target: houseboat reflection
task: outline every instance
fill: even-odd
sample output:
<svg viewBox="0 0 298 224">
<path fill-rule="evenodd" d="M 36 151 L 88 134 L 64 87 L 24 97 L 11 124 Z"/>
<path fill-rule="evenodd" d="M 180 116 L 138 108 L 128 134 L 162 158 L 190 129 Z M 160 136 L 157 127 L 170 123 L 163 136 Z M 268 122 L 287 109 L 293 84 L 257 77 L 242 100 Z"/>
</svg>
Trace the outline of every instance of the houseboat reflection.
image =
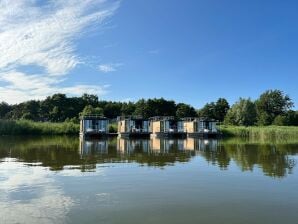
<svg viewBox="0 0 298 224">
<path fill-rule="evenodd" d="M 152 152 L 166 153 L 172 150 L 177 151 L 184 151 L 184 139 L 176 139 L 178 138 L 173 139 L 165 138 L 151 137 L 150 142 L 150 148 Z"/>
<path fill-rule="evenodd" d="M 186 138 L 184 142 L 184 149 L 187 150 L 204 151 L 208 150 L 215 151 L 217 150 L 220 145 L 218 139 L 210 139 L 192 138 Z"/>
<path fill-rule="evenodd" d="M 216 151 L 219 146 L 219 143 L 217 139 L 205 139 L 191 138 L 183 139 L 171 138 L 173 139 L 166 138 L 162 138 L 152 137 L 149 139 L 123 138 L 117 138 L 114 144 L 110 143 L 113 141 L 106 139 L 90 139 L 80 138 L 80 155 L 101 154 L 109 154 L 109 150 L 116 151 L 121 154 L 125 154 L 127 155 L 135 153 L 152 154 L 158 153 L 163 154 L 177 152 L 177 153 L 187 151 L 198 151 L 202 152 L 206 151 Z"/>
<path fill-rule="evenodd" d="M 80 138 L 80 153 L 83 157 L 83 155 L 98 154 L 108 154 L 108 146 L 109 142 L 108 139 L 92 139 Z"/>
<path fill-rule="evenodd" d="M 132 138 L 134 139 L 124 138 L 117 138 L 117 151 L 121 153 L 123 153 L 130 154 L 135 152 L 148 153 L 150 150 L 150 144 L 149 139 L 138 139 Z"/>
</svg>

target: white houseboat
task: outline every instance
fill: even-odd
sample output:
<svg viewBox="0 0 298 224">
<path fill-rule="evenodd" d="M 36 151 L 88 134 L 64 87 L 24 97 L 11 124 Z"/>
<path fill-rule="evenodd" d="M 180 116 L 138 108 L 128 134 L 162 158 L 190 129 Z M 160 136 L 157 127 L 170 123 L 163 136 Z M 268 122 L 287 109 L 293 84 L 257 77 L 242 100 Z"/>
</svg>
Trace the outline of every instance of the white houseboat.
<svg viewBox="0 0 298 224">
<path fill-rule="evenodd" d="M 100 137 L 107 136 L 109 132 L 109 120 L 106 118 L 100 115 L 84 115 L 80 117 L 80 135 L 86 137 Z"/>
</svg>

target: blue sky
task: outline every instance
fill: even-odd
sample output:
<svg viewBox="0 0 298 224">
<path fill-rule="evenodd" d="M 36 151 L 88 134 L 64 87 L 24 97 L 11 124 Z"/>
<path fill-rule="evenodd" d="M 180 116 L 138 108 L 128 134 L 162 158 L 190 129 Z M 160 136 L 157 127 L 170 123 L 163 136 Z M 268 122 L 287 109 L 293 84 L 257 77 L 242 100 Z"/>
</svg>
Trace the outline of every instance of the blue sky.
<svg viewBox="0 0 298 224">
<path fill-rule="evenodd" d="M 0 101 L 15 103 L 30 99 L 41 99 L 56 92 L 61 92 L 71 95 L 80 95 L 84 92 L 95 93 L 102 99 L 119 101 L 136 100 L 143 98 L 161 97 L 191 104 L 198 108 L 220 97 L 226 97 L 230 103 L 234 103 L 239 97 L 250 97 L 254 99 L 267 89 L 280 89 L 289 94 L 297 105 L 298 61 L 298 2 L 289 0 L 285 1 L 269 0 L 256 1 L 222 0 L 189 0 L 185 1 L 171 0 L 127 0 L 117 1 L 89 0 L 76 2 L 72 1 L 40 1 L 32 0 L 6 1 L 0 0 L 0 51 L 5 53 L 0 55 Z"/>
</svg>

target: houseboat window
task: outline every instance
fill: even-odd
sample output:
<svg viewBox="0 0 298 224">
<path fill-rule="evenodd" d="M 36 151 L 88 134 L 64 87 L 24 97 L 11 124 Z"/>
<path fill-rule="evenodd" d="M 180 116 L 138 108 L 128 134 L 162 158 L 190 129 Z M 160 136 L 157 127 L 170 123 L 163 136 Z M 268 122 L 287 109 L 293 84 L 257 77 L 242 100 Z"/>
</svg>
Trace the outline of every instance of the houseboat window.
<svg viewBox="0 0 298 224">
<path fill-rule="evenodd" d="M 135 128 L 138 129 L 142 129 L 143 128 L 142 121 L 143 120 L 136 120 L 135 123 Z"/>
<path fill-rule="evenodd" d="M 173 130 L 177 129 L 177 123 L 174 121 L 169 121 L 169 128 L 171 129 L 175 129 Z"/>
<path fill-rule="evenodd" d="M 164 121 L 160 121 L 160 132 L 163 132 L 164 130 Z"/>
<path fill-rule="evenodd" d="M 207 121 L 205 121 L 205 128 L 204 126 L 205 129 L 209 129 L 209 122 Z"/>
<path fill-rule="evenodd" d="M 197 132 L 199 129 L 198 125 L 199 127 L 199 123 L 198 122 L 194 122 L 194 126 L 193 129 L 194 127 L 194 132 Z"/>
</svg>

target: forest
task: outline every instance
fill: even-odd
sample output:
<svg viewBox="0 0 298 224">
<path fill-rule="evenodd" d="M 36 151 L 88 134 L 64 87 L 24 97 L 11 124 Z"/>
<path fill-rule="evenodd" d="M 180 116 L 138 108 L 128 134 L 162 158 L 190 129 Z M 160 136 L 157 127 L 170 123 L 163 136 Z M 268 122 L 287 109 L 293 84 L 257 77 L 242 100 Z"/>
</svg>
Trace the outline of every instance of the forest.
<svg viewBox="0 0 298 224">
<path fill-rule="evenodd" d="M 178 103 L 173 100 L 168 100 L 163 98 L 141 99 L 135 102 L 121 102 L 101 100 L 96 95 L 84 94 L 80 97 L 70 97 L 60 93 L 49 96 L 43 100 L 32 100 L 12 105 L 5 102 L 0 102 L 0 119 L 16 121 L 21 120 L 26 120 L 38 122 L 56 122 L 54 123 L 67 122 L 78 123 L 80 115 L 87 114 L 100 114 L 110 119 L 113 119 L 121 115 L 140 115 L 146 118 L 154 116 L 174 116 L 179 119 L 185 117 L 207 117 L 218 121 L 227 125 L 240 126 L 266 126 L 270 125 L 285 126 L 298 126 L 298 111 L 293 110 L 294 104 L 290 97 L 281 90 L 267 90 L 259 96 L 256 100 L 241 98 L 231 106 L 225 98 L 220 98 L 213 102 L 208 103 L 199 109 L 184 103 Z"/>
</svg>

